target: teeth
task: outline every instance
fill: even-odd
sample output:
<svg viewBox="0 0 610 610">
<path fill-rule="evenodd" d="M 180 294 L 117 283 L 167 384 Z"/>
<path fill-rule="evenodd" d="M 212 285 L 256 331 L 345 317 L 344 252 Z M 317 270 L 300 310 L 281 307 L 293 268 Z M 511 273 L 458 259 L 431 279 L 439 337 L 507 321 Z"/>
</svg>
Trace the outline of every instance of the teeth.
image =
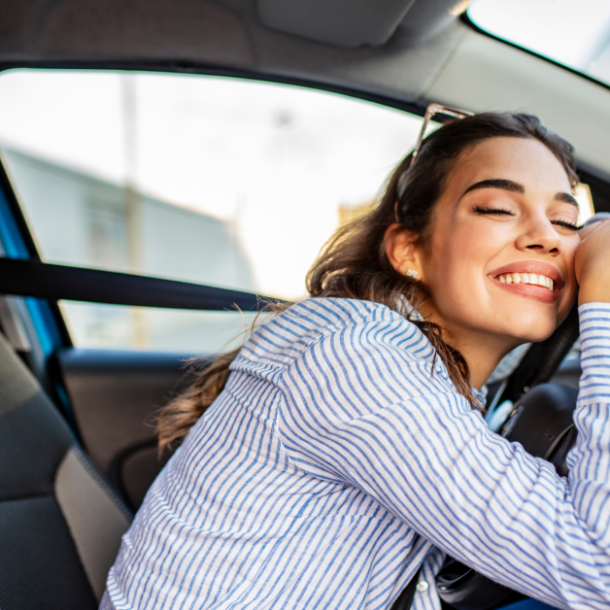
<svg viewBox="0 0 610 610">
<path fill-rule="evenodd" d="M 517 284 L 521 283 L 533 285 L 538 285 L 546 288 L 552 291 L 554 290 L 554 284 L 553 280 L 543 275 L 524 273 L 513 273 L 511 274 L 505 274 L 501 275 L 496 278 L 500 283 L 513 284 Z"/>
</svg>

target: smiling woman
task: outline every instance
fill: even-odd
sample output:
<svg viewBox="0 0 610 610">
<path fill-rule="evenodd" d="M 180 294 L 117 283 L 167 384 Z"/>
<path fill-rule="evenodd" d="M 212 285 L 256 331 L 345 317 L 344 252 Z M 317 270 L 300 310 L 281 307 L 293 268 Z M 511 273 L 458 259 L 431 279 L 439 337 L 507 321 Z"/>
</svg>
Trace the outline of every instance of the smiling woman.
<svg viewBox="0 0 610 610">
<path fill-rule="evenodd" d="M 433 581 L 446 552 L 491 579 L 554 607 L 603 609 L 610 603 L 609 472 L 610 450 L 610 294 L 610 227 L 600 223 L 583 243 L 577 231 L 577 209 L 571 195 L 577 183 L 571 146 L 542 127 L 536 117 L 516 114 L 482 114 L 446 124 L 424 140 L 415 163 L 409 154 L 394 172 L 379 206 L 336 233 L 308 274 L 309 297 L 264 323 L 243 346 L 202 371 L 193 387 L 166 408 L 159 422 L 161 446 L 182 440 L 181 446 L 149 491 L 110 573 L 102 608 L 285 608 L 366 609 L 409 608 L 413 593 L 415 610 L 441 609 Z M 503 356 L 517 345 L 547 338 L 568 314 L 579 279 L 583 376 L 576 417 L 580 441 L 569 457 L 570 478 L 561 479 L 552 466 L 489 431 L 481 415 L 485 380 Z"/>
<path fill-rule="evenodd" d="M 469 364 L 472 384 L 479 389 L 497 365 L 497 359 L 521 343 L 544 340 L 565 317 L 575 297 L 574 254 L 580 241 L 576 232 L 578 207 L 571 193 L 572 186 L 565 170 L 570 168 L 549 147 L 538 140 L 515 137 L 497 137 L 480 143 L 460 155 L 446 179 L 444 191 L 435 204 L 433 233 L 422 241 L 416 233 L 395 232 L 388 252 L 392 265 L 401 272 L 408 267 L 415 269 L 433 297 L 418 309 L 426 318 L 439 324 Z M 515 284 L 499 281 L 498 276 L 523 273 L 524 283 L 517 274 Z M 538 282 L 538 276 L 548 277 L 555 285 L 552 291 Z M 520 300 L 516 309 L 512 295 L 527 297 L 527 301 Z"/>
</svg>

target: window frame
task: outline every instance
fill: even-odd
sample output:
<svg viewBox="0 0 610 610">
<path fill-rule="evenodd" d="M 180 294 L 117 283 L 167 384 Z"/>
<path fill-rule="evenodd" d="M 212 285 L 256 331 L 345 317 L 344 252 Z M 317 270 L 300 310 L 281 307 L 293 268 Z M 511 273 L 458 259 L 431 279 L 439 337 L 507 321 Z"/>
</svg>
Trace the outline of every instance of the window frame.
<svg viewBox="0 0 610 610">
<path fill-rule="evenodd" d="M 468 14 L 468 9 L 460 15 L 461 21 L 471 29 L 477 33 L 534 57 L 542 60 L 554 66 L 558 67 L 587 81 L 598 85 L 604 89 L 610 91 L 610 83 L 606 83 L 559 62 L 546 56 L 508 40 L 500 37 L 486 30 L 473 21 Z"/>
</svg>

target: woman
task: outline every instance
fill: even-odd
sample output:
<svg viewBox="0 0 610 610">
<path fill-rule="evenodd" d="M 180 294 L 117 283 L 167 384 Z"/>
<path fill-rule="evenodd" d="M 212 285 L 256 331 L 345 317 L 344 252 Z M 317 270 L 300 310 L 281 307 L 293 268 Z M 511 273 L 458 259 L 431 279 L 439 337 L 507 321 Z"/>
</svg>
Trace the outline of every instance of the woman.
<svg viewBox="0 0 610 610">
<path fill-rule="evenodd" d="M 185 439 L 148 493 L 110 573 L 102 608 L 321 608 L 388 609 L 421 567 L 413 608 L 441 608 L 433 583 L 445 552 L 495 580 L 557 608 L 607 608 L 610 603 L 610 423 L 610 378 L 605 372 L 610 360 L 610 226 L 599 222 L 583 243 L 577 231 L 577 205 L 571 193 L 577 182 L 571 147 L 529 115 L 483 114 L 447 124 L 425 139 L 413 166 L 409 155 L 395 171 L 378 209 L 336 234 L 307 276 L 311 296 L 262 325 L 238 353 L 228 354 L 202 373 L 192 389 L 166 409 L 160 421 L 161 445 Z M 576 416 L 580 442 L 570 456 L 570 480 L 560 479 L 552 467 L 488 430 L 481 415 L 485 381 L 504 355 L 522 343 L 546 339 L 568 314 L 579 283 L 583 375 Z"/>
</svg>

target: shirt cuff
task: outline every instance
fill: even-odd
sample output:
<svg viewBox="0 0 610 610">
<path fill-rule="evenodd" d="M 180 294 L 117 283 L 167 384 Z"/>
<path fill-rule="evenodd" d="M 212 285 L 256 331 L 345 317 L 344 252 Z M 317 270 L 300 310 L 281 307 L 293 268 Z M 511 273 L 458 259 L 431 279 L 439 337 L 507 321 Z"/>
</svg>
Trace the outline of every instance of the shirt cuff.
<svg viewBox="0 0 610 610">
<path fill-rule="evenodd" d="M 580 384 L 579 402 L 607 402 L 610 397 L 610 303 L 587 303 L 579 306 L 580 334 L 582 351 L 581 358 L 582 373 Z"/>
</svg>

